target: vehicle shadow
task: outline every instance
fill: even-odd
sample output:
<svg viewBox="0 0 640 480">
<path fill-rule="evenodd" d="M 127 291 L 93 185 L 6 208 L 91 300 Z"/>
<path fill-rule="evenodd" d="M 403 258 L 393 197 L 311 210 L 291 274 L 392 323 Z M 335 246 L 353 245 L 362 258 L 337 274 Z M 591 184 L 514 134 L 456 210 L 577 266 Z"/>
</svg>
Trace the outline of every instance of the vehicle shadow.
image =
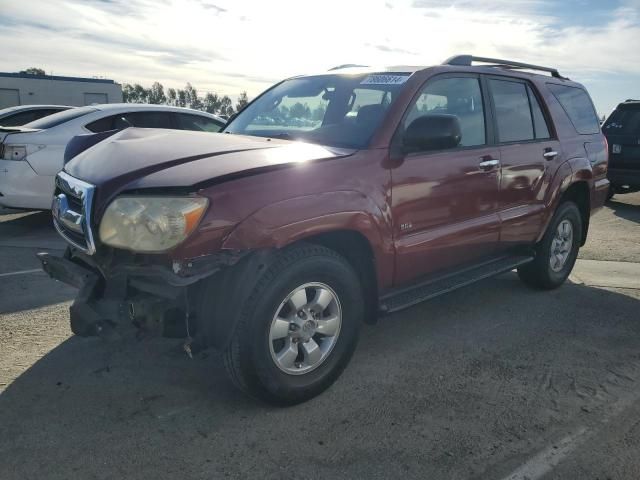
<svg viewBox="0 0 640 480">
<path fill-rule="evenodd" d="M 640 206 L 634 205 L 620 201 L 616 199 L 618 197 L 614 197 L 614 198 L 608 201 L 607 205 L 613 212 L 617 216 L 626 220 L 632 221 L 636 223 L 640 223 Z"/>
<path fill-rule="evenodd" d="M 50 479 L 85 478 L 294 478 L 312 464 L 315 478 L 395 478 L 400 470 L 406 478 L 468 478 L 471 471 L 486 479 L 482 472 L 506 474 L 521 458 L 574 427 L 577 420 L 617 399 L 618 387 L 632 387 L 640 369 L 640 324 L 637 320 L 639 299 L 619 293 L 570 283 L 553 292 L 530 291 L 509 274 L 433 300 L 380 320 L 377 326 L 365 328 L 355 357 L 337 384 L 311 402 L 283 409 L 266 406 L 237 392 L 226 379 L 219 355 L 206 352 L 189 359 L 175 340 L 105 342 L 99 339 L 69 338 L 38 360 L 0 393 L 0 478 L 6 480 L 46 476 Z"/>
<path fill-rule="evenodd" d="M 15 213 L 6 213 L 0 217 L 0 246 L 11 247 L 34 248 L 65 249 L 65 243 L 56 232 L 52 224 L 51 215 L 50 211 L 15 211 Z"/>
<path fill-rule="evenodd" d="M 31 310 L 73 300 L 77 294 L 77 289 L 52 279 L 43 271 L 0 278 L 0 314 L 9 314 L 19 312 L 27 312 Z M 33 254 L 28 252 L 29 260 L 35 260 L 27 266 L 35 269 L 39 268 L 38 261 L 34 259 Z M 56 254 L 60 252 L 50 252 Z"/>
</svg>

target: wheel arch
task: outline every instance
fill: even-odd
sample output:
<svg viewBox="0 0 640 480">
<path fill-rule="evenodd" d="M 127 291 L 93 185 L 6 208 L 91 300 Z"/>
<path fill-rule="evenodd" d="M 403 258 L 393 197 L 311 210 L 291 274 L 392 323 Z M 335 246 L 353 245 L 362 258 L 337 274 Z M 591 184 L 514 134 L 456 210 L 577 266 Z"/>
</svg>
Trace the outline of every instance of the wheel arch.
<svg viewBox="0 0 640 480">
<path fill-rule="evenodd" d="M 581 215 L 583 227 L 582 232 L 582 236 L 580 246 L 583 246 L 586 242 L 590 220 L 590 188 L 588 182 L 585 180 L 579 180 L 570 184 L 566 190 L 562 194 L 558 206 L 567 201 L 572 201 L 577 205 Z"/>
</svg>

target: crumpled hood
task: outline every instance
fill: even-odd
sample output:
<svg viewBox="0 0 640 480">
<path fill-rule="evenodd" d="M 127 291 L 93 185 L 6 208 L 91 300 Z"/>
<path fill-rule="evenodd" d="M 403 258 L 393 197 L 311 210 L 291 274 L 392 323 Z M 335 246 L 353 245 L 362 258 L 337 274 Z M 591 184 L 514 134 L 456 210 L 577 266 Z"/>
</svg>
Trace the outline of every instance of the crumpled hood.
<svg viewBox="0 0 640 480">
<path fill-rule="evenodd" d="M 191 187 L 257 172 L 264 169 L 277 168 L 302 162 L 339 157 L 352 154 L 354 150 L 329 148 L 317 145 L 282 140 L 227 134 L 157 129 L 127 128 L 83 152 L 66 164 L 64 170 L 72 176 L 96 185 L 98 195 L 103 202 L 122 191 L 142 188 Z"/>
</svg>

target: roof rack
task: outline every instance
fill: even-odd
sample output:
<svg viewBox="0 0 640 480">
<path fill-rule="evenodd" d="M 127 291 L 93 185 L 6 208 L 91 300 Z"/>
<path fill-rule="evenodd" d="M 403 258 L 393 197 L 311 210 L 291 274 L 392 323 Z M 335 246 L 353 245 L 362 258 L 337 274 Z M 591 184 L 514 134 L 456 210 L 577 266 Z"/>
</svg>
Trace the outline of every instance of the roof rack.
<svg viewBox="0 0 640 480">
<path fill-rule="evenodd" d="M 518 62 L 507 60 L 483 57 L 478 57 L 470 55 L 456 55 L 446 60 L 442 65 L 472 66 L 473 61 L 474 62 L 490 63 L 489 67 L 498 67 L 510 69 L 524 69 L 541 71 L 550 73 L 554 78 L 567 78 L 560 75 L 557 69 L 553 68 Z"/>
<path fill-rule="evenodd" d="M 329 69 L 329 71 L 337 70 L 341 69 L 350 68 L 364 67 L 368 67 L 367 65 L 351 64 L 345 64 L 337 66 Z"/>
</svg>

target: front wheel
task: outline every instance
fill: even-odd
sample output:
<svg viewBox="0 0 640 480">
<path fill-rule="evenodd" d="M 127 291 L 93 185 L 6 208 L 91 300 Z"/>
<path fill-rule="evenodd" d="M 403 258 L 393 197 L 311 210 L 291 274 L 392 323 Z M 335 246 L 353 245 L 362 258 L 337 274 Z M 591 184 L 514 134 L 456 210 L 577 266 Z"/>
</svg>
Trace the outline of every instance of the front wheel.
<svg viewBox="0 0 640 480">
<path fill-rule="evenodd" d="M 302 402 L 319 394 L 334 382 L 346 366 L 355 348 L 363 315 L 363 296 L 358 276 L 348 262 L 334 251 L 318 245 L 300 245 L 278 252 L 276 259 L 255 287 L 242 313 L 230 343 L 224 353 L 225 366 L 229 376 L 235 385 L 250 395 L 272 404 L 288 405 Z"/>
<path fill-rule="evenodd" d="M 536 248 L 536 256 L 533 261 L 518 268 L 518 275 L 524 283 L 533 287 L 543 289 L 555 289 L 564 283 L 570 274 L 576 261 L 582 237 L 583 226 L 581 214 L 575 202 L 567 201 L 559 206 L 543 238 Z"/>
</svg>

